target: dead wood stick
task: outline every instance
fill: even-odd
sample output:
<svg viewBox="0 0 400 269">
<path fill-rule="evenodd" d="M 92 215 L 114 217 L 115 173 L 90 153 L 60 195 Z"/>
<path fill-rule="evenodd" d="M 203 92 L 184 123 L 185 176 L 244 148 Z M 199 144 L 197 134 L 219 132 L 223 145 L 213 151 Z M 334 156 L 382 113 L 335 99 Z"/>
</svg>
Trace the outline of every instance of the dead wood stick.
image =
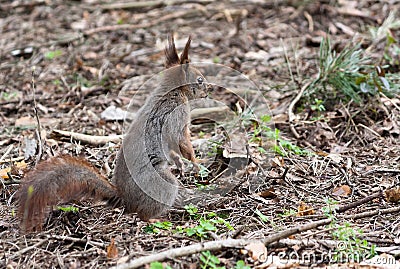
<svg viewBox="0 0 400 269">
<path fill-rule="evenodd" d="M 36 248 L 45 243 L 49 241 L 46 239 L 44 239 L 33 245 L 20 250 L 16 252 L 12 255 L 8 257 L 6 257 L 10 260 L 12 260 L 25 253 L 35 248 Z"/>
<path fill-rule="evenodd" d="M 398 169 L 381 168 L 377 169 L 370 170 L 364 173 L 363 176 L 364 176 L 374 173 L 390 173 L 399 174 L 400 172 L 400 170 Z"/>
<path fill-rule="evenodd" d="M 37 165 L 41 159 L 42 158 L 44 141 L 43 142 L 42 136 L 40 118 L 39 119 L 37 104 L 35 96 L 36 96 L 35 74 L 35 68 L 32 68 L 31 79 L 32 96 L 33 100 L 33 108 L 35 117 L 37 124 L 36 129 L 36 133 L 38 141 L 38 152 L 36 158 L 35 164 Z"/>
<path fill-rule="evenodd" d="M 400 206 L 396 207 L 395 207 L 384 209 L 380 209 L 369 211 L 351 215 L 348 215 L 344 216 L 344 219 L 354 219 L 352 220 L 358 219 L 375 216 L 376 215 L 383 215 L 387 214 L 400 212 Z"/>
<path fill-rule="evenodd" d="M 296 130 L 294 126 L 295 115 L 293 111 L 296 104 L 301 98 L 305 90 L 310 86 L 311 82 L 309 82 L 304 85 L 294 99 L 293 99 L 288 108 L 288 112 L 289 124 L 290 129 L 297 140 L 298 138 L 299 140 L 300 136 Z"/>
<path fill-rule="evenodd" d="M 192 120 L 205 119 L 217 122 L 226 121 L 232 120 L 236 115 L 229 107 L 225 106 L 221 107 L 217 107 L 199 108 L 193 109 L 191 112 L 191 118 Z"/>
<path fill-rule="evenodd" d="M 104 10 L 121 9 L 133 9 L 138 8 L 138 9 L 142 8 L 151 7 L 161 6 L 168 3 L 168 1 L 146 1 L 142 2 L 136 2 L 120 3 L 104 4 L 99 7 Z"/>
<path fill-rule="evenodd" d="M 170 259 L 193 254 L 208 250 L 212 251 L 215 250 L 219 250 L 225 248 L 238 248 L 243 247 L 251 243 L 256 241 L 260 241 L 266 245 L 267 245 L 289 236 L 295 234 L 319 227 L 330 223 L 332 219 L 325 219 L 313 222 L 300 226 L 295 227 L 276 234 L 265 238 L 265 239 L 254 240 L 246 239 L 229 239 L 214 241 L 206 242 L 178 248 L 172 249 L 155 254 L 143 257 L 136 259 L 124 264 L 119 264 L 111 269 L 120 269 L 137 268 L 155 261 L 160 261 L 164 260 L 168 258 Z"/>
<path fill-rule="evenodd" d="M 0 157 L 0 163 L 2 163 L 6 157 L 12 150 L 14 146 L 12 143 L 7 149 L 5 153 Z"/>
<path fill-rule="evenodd" d="M 183 0 L 169 0 L 165 1 L 163 0 L 159 0 L 161 1 L 157 1 L 129 2 L 125 3 L 125 2 L 120 3 L 104 4 L 99 7 L 104 10 L 121 9 L 135 9 L 146 8 L 153 7 L 151 8 L 162 6 L 167 6 L 171 5 L 182 4 L 190 2 L 190 3 L 207 4 L 212 2 L 212 0 L 200 0 L 192 1 L 194 0 L 189 1 Z"/>
<path fill-rule="evenodd" d="M 339 207 L 336 211 L 337 213 L 341 213 L 346 211 L 349 209 L 357 207 L 374 199 L 379 198 L 383 196 L 383 192 L 378 192 L 371 195 L 356 201 Z"/>
<path fill-rule="evenodd" d="M 85 244 L 96 246 L 100 248 L 105 248 L 106 246 L 106 244 L 98 242 L 96 242 L 87 238 L 88 239 L 84 239 L 67 236 L 52 235 L 48 235 L 47 238 L 50 239 L 54 239 L 64 241 L 68 241 L 80 243 L 87 243 Z"/>
<path fill-rule="evenodd" d="M 53 136 L 57 136 L 66 137 L 66 138 L 78 140 L 85 143 L 93 145 L 98 145 L 105 144 L 108 142 L 118 143 L 122 140 L 123 136 L 121 135 L 98 136 L 95 136 L 78 133 L 74 132 L 59 130 L 53 130 L 51 134 Z"/>
</svg>

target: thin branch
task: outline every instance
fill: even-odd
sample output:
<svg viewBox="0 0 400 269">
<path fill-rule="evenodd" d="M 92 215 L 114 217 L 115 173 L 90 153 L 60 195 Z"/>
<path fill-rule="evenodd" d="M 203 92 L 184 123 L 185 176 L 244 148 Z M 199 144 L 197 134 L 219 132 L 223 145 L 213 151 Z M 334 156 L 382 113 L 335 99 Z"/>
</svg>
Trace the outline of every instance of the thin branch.
<svg viewBox="0 0 400 269">
<path fill-rule="evenodd" d="M 305 90 L 310 86 L 311 82 L 308 82 L 303 86 L 297 95 L 292 101 L 289 106 L 288 109 L 289 126 L 291 131 L 296 138 L 297 139 L 299 139 L 301 137 L 296 130 L 294 126 L 295 115 L 293 111 L 296 104 L 301 98 Z"/>
<path fill-rule="evenodd" d="M 259 241 L 267 245 L 289 236 L 295 234 L 319 227 L 330 223 L 332 219 L 325 219 L 313 222 L 300 226 L 295 227 L 287 230 L 268 237 L 264 239 L 255 240 L 245 239 L 229 239 L 200 243 L 192 245 L 179 248 L 172 249 L 155 254 L 143 257 L 136 259 L 124 264 L 119 264 L 111 269 L 120 269 L 137 268 L 145 265 L 155 261 L 161 261 L 167 259 L 171 259 L 179 257 L 193 254 L 208 250 L 212 251 L 221 249 L 226 248 L 240 248 L 245 246 L 252 242 Z"/>
<path fill-rule="evenodd" d="M 380 209 L 364 212 L 352 215 L 348 215 L 344 216 L 344 219 L 354 219 L 352 220 L 358 219 L 370 217 L 377 215 L 383 215 L 400 212 L 400 206 L 391 208 L 384 209 Z"/>
<path fill-rule="evenodd" d="M 1 156 L 0 161 L 1 164 L 9 153 L 10 153 L 14 146 L 12 143 L 7 149 L 5 153 Z"/>
<path fill-rule="evenodd" d="M 88 238 L 84 239 L 85 238 L 78 238 L 67 236 L 52 235 L 48 235 L 46 236 L 50 239 L 54 239 L 64 241 L 69 241 L 77 243 L 83 243 L 101 248 L 105 248 L 107 245 L 103 243 L 93 241 Z"/>
<path fill-rule="evenodd" d="M 44 239 L 39 242 L 31 246 L 25 248 L 21 250 L 16 252 L 12 255 L 7 257 L 7 259 L 12 260 L 25 253 L 31 250 L 36 248 L 45 243 L 49 240 L 45 239 Z"/>
<path fill-rule="evenodd" d="M 341 213 L 346 211 L 349 209 L 357 207 L 370 201 L 374 199 L 379 198 L 383 196 L 383 192 L 378 192 L 371 195 L 354 202 L 351 203 L 340 207 L 336 210 L 337 213 Z"/>
<path fill-rule="evenodd" d="M 35 67 L 32 68 L 31 79 L 31 83 L 33 99 L 34 108 L 34 112 L 37 123 L 36 136 L 37 134 L 38 142 L 38 153 L 36 156 L 36 164 L 38 164 L 42 157 L 43 151 L 43 141 L 41 135 L 41 126 L 39 117 L 38 112 L 37 104 L 35 96 L 36 91 L 35 82 L 35 76 L 34 71 L 35 73 Z"/>
<path fill-rule="evenodd" d="M 53 130 L 51 134 L 52 137 L 65 137 L 71 139 L 77 140 L 88 144 L 95 145 L 100 145 L 105 144 L 109 142 L 118 143 L 122 140 L 123 136 L 124 135 L 119 135 L 99 136 L 95 136 L 78 133 L 74 132 L 59 130 Z"/>
<path fill-rule="evenodd" d="M 374 173 L 389 173 L 400 174 L 400 170 L 398 169 L 391 169 L 385 168 L 381 168 L 379 169 L 373 169 L 368 171 L 363 174 L 363 176 L 364 176 Z"/>
</svg>

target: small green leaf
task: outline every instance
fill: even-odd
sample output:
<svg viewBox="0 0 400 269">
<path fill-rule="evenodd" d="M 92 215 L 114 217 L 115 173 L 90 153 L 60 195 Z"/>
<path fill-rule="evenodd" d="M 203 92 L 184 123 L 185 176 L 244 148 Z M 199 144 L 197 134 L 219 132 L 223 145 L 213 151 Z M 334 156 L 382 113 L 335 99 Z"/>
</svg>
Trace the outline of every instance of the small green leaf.
<svg viewBox="0 0 400 269">
<path fill-rule="evenodd" d="M 266 123 L 271 121 L 271 116 L 269 115 L 262 115 L 260 118 L 263 123 Z"/>
<path fill-rule="evenodd" d="M 162 263 L 160 262 L 152 262 L 150 265 L 150 269 L 164 269 L 164 267 Z"/>
<path fill-rule="evenodd" d="M 79 212 L 79 208 L 78 208 L 71 206 L 66 207 L 58 206 L 57 208 L 62 211 L 67 212 L 71 212 L 75 213 Z"/>
<path fill-rule="evenodd" d="M 257 209 L 256 208 L 255 212 L 258 216 L 263 222 L 269 222 L 269 218 L 263 214 Z"/>
<path fill-rule="evenodd" d="M 49 60 L 51 60 L 58 57 L 62 55 L 62 51 L 60 50 L 57 50 L 53 51 L 49 51 L 45 53 L 44 57 Z"/>
<path fill-rule="evenodd" d="M 246 265 L 244 261 L 242 260 L 240 260 L 236 262 L 236 265 L 234 269 L 250 269 L 250 267 Z"/>
</svg>

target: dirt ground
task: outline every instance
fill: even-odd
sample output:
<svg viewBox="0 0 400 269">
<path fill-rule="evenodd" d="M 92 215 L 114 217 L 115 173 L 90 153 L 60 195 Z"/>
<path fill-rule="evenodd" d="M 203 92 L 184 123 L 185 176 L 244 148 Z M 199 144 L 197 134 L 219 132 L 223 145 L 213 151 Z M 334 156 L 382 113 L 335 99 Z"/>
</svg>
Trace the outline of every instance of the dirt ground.
<svg viewBox="0 0 400 269">
<path fill-rule="evenodd" d="M 400 94 L 364 96 L 362 103 L 340 100 L 330 89 L 322 93 L 326 110 L 318 113 L 311 108 L 310 100 L 304 97 L 291 110 L 290 105 L 303 87 L 318 75 L 319 45 L 323 37 L 330 37 L 333 49 L 339 53 L 345 46 L 359 44 L 378 66 L 388 65 L 387 73 L 399 74 L 400 51 L 392 51 L 384 38 L 373 37 L 370 29 L 379 29 L 391 12 L 400 9 L 400 2 L 388 0 L 334 1 L 215 1 L 207 0 L 185 1 L 150 1 L 121 4 L 111 1 L 86 0 L 78 1 L 15 0 L 0 2 L 0 172 L 0 266 L 10 268 L 105 268 L 164 251 L 176 249 L 179 254 L 162 261 L 172 268 L 269 268 L 323 267 L 338 263 L 340 268 L 399 268 L 400 258 L 400 208 L 398 203 L 400 176 Z M 274 126 L 280 130 L 280 139 L 313 153 L 288 151 L 286 155 L 265 156 L 258 151 L 252 151 L 248 165 L 229 177 L 238 180 L 229 190 L 205 203 L 197 203 L 197 209 L 174 208 L 161 219 L 170 223 L 150 225 L 137 219 L 134 214 L 123 214 L 123 208 L 111 208 L 92 201 L 77 201 L 74 205 L 78 213 L 52 209 L 42 232 L 24 235 L 19 229 L 14 196 L 25 171 L 33 169 L 38 155 L 45 159 L 55 155 L 66 154 L 84 157 L 111 179 L 119 140 L 97 143 L 72 138 L 55 130 L 70 131 L 95 137 L 123 134 L 123 121 L 105 119 L 103 112 L 110 107 L 125 109 L 142 84 L 152 76 L 163 70 L 164 59 L 163 50 L 167 35 L 173 31 L 180 51 L 188 36 L 192 37 L 191 60 L 220 64 L 237 70 L 256 84 L 269 106 Z M 198 251 L 183 253 L 179 248 L 202 243 L 227 239 L 266 240 L 267 247 L 236 241 L 235 246 L 210 248 L 211 253 Z M 200 121 L 192 125 L 192 140 L 213 139 L 220 143 L 219 149 L 226 149 L 215 125 Z M 188 180 L 182 182 L 193 188 L 212 185 L 221 167 L 211 166 L 209 176 L 199 181 L 193 173 L 187 172 Z M 366 255 L 361 258 L 330 260 L 337 253 L 373 254 L 375 261 Z M 237 99 L 225 94 L 215 95 L 237 110 Z M 400 33 L 398 24 L 389 31 L 397 43 Z M 140 107 L 146 96 L 136 95 L 135 104 Z M 38 146 L 38 117 L 43 145 Z M 289 121 L 290 110 L 296 115 L 294 121 Z M 164 268 L 160 267 L 138 264 L 145 268 Z M 270 240 L 272 235 L 282 235 L 275 240 Z M 312 259 L 306 260 L 301 255 L 310 255 Z M 234 157 L 224 156 L 225 162 Z M 274 258 L 267 261 L 260 256 Z M 219 264 L 212 262 L 218 256 Z"/>
</svg>

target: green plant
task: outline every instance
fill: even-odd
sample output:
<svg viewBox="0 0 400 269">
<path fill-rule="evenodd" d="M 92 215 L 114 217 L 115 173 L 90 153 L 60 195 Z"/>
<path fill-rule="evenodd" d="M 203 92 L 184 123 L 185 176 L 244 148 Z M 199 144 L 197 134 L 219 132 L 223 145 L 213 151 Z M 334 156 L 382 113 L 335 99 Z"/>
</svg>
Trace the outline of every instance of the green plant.
<svg viewBox="0 0 400 269">
<path fill-rule="evenodd" d="M 267 216 L 262 213 L 257 209 L 256 208 L 255 212 L 260 219 L 264 222 L 270 222 L 270 220 Z"/>
<path fill-rule="evenodd" d="M 284 209 L 283 212 L 284 213 L 276 214 L 280 217 L 284 218 L 288 217 L 295 216 L 297 215 L 297 211 L 293 209 L 288 210 Z"/>
<path fill-rule="evenodd" d="M 314 99 L 314 104 L 311 104 L 310 108 L 312 109 L 310 110 L 321 112 L 326 110 L 323 104 L 324 102 L 324 101 L 317 98 Z"/>
<path fill-rule="evenodd" d="M 188 204 L 190 205 L 185 205 L 184 208 L 185 209 L 188 214 L 189 212 L 190 217 L 194 219 L 196 219 L 200 217 L 200 215 L 198 213 L 198 208 L 192 204 Z"/>
<path fill-rule="evenodd" d="M 321 208 L 322 211 L 325 216 L 334 220 L 335 220 L 335 217 L 336 211 L 338 208 L 338 202 L 332 199 L 328 198 L 325 200 L 325 204 L 326 202 L 327 206 Z"/>
<path fill-rule="evenodd" d="M 208 238 L 207 233 L 211 231 L 217 231 L 217 229 L 213 223 L 209 220 L 204 219 L 200 219 L 199 222 L 199 224 L 193 227 L 187 228 L 184 229 L 184 233 L 185 232 L 187 236 L 196 236 L 200 238 Z"/>
<path fill-rule="evenodd" d="M 61 207 L 63 206 L 58 206 L 57 209 L 58 209 L 65 212 L 71 212 L 75 213 L 79 212 L 79 208 L 77 208 L 73 206 Z"/>
<path fill-rule="evenodd" d="M 201 131 L 198 133 L 199 138 L 204 138 L 205 134 L 205 132 Z"/>
<path fill-rule="evenodd" d="M 44 57 L 49 60 L 52 60 L 62 55 L 62 51 L 60 50 L 56 50 L 54 51 L 49 51 L 44 54 Z"/>
<path fill-rule="evenodd" d="M 217 64 L 221 62 L 221 59 L 217 56 L 216 55 L 213 59 L 213 63 L 216 63 Z"/>
<path fill-rule="evenodd" d="M 272 150 L 276 153 L 282 156 L 287 156 L 288 152 L 286 151 L 292 152 L 297 155 L 308 155 L 312 153 L 299 147 L 293 144 L 289 141 L 281 139 L 280 136 L 280 130 L 276 128 L 272 129 L 267 125 L 271 120 L 271 115 L 264 115 L 260 117 L 260 121 L 258 122 L 250 118 L 247 118 L 245 114 L 242 121 L 249 126 L 249 121 L 253 126 L 253 131 L 251 136 L 249 140 L 251 142 L 256 142 L 262 144 L 263 139 L 272 140 L 278 141 L 272 146 Z M 259 148 L 260 153 L 266 153 L 267 151 L 261 145 Z"/>
<path fill-rule="evenodd" d="M 395 80 L 398 76 L 388 75 L 384 72 L 385 66 L 376 66 L 370 63 L 373 62 L 360 47 L 360 45 L 350 46 L 346 46 L 340 53 L 336 53 L 332 48 L 330 38 L 322 39 L 319 52 L 319 71 L 318 76 L 307 88 L 306 93 L 310 96 L 320 96 L 325 98 L 329 95 L 325 93 L 330 92 L 329 96 L 345 100 L 351 99 L 358 103 L 362 102 L 362 96 L 367 96 L 366 94 L 374 95 L 380 92 L 390 95 L 394 92 L 399 90 Z"/>
<path fill-rule="evenodd" d="M 220 141 L 209 140 L 208 143 L 209 148 L 210 146 L 210 151 L 208 152 L 208 156 L 219 155 L 221 155 L 223 150 L 222 146 L 222 142 Z"/>
<path fill-rule="evenodd" d="M 221 263 L 220 260 L 209 251 L 205 251 L 201 253 L 199 258 L 200 260 L 200 268 L 203 269 L 225 269 L 225 267 L 223 266 L 217 266 Z"/>
<path fill-rule="evenodd" d="M 160 232 L 160 230 L 171 230 L 172 226 L 172 223 L 167 221 L 163 222 L 157 222 L 148 224 L 145 228 L 144 226 L 144 230 L 146 233 L 155 234 L 156 234 Z"/>
<path fill-rule="evenodd" d="M 168 265 L 165 265 L 165 268 L 164 265 L 160 262 L 154 262 L 150 263 L 150 269 L 172 269 L 172 267 Z"/>
<path fill-rule="evenodd" d="M 362 229 L 355 229 L 351 227 L 351 223 L 347 222 L 340 226 L 337 222 L 336 214 L 337 206 L 338 202 L 334 200 L 328 199 L 326 201 L 327 206 L 322 208 L 324 215 L 333 220 L 327 227 L 332 230 L 332 238 L 338 241 L 338 243 L 334 251 L 333 259 L 337 262 L 346 262 L 353 261 L 360 262 L 365 259 L 370 258 L 376 255 L 375 246 L 374 244 L 369 246 L 367 241 L 359 238 L 362 233 Z"/>
<path fill-rule="evenodd" d="M 18 96 L 18 92 L 14 91 L 9 93 L 5 92 L 1 92 L 0 95 L 0 100 L 3 100 L 8 101 Z"/>
<path fill-rule="evenodd" d="M 243 260 L 240 260 L 236 262 L 236 267 L 235 265 L 234 269 L 250 269 L 250 266 L 247 266 Z"/>
<path fill-rule="evenodd" d="M 370 258 L 376 255 L 375 245 L 369 246 L 367 241 L 364 239 L 360 239 L 359 236 L 363 233 L 361 229 L 356 229 L 352 228 L 350 223 L 346 222 L 345 224 L 341 226 L 337 225 L 336 230 L 332 232 L 333 238 L 341 242 L 337 244 L 334 254 L 334 260 L 339 262 L 348 261 L 354 261 L 359 262 L 365 259 Z"/>
<path fill-rule="evenodd" d="M 198 214 L 198 209 L 192 205 L 188 205 L 184 207 L 192 219 L 198 221 L 196 225 L 189 227 L 184 228 L 180 227 L 177 227 L 176 232 L 180 233 L 184 233 L 188 236 L 195 236 L 199 238 L 207 238 L 209 232 L 217 232 L 220 227 L 224 227 L 230 230 L 233 230 L 233 228 L 228 221 L 227 221 L 213 212 L 206 213 L 202 215 Z"/>
<path fill-rule="evenodd" d="M 370 41 L 372 42 L 372 46 L 376 46 L 378 44 L 383 40 L 385 40 L 385 46 L 382 58 L 387 61 L 391 65 L 395 65 L 399 66 L 400 64 L 399 58 L 400 52 L 400 48 L 392 30 L 400 29 L 400 21 L 397 17 L 395 11 L 391 11 L 388 16 L 379 27 L 369 27 L 370 37 Z"/>
<path fill-rule="evenodd" d="M 208 177 L 210 171 L 207 169 L 208 168 L 200 164 L 198 164 L 199 169 L 198 174 L 201 178 L 205 178 Z"/>
</svg>

